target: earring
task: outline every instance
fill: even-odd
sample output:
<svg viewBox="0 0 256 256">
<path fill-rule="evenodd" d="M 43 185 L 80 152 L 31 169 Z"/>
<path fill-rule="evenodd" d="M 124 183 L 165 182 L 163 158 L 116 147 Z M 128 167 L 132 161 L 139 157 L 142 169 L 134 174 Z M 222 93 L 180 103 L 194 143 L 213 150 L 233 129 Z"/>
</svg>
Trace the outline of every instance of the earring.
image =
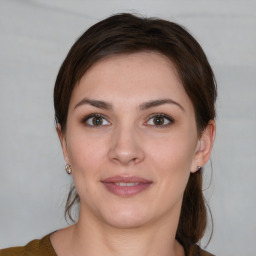
<svg viewBox="0 0 256 256">
<path fill-rule="evenodd" d="M 68 175 L 69 173 L 69 176 L 72 172 L 72 170 L 71 165 L 67 164 L 66 163 L 65 169 Z"/>
<path fill-rule="evenodd" d="M 197 171 L 199 171 L 202 167 L 201 166 L 197 166 Z"/>
</svg>

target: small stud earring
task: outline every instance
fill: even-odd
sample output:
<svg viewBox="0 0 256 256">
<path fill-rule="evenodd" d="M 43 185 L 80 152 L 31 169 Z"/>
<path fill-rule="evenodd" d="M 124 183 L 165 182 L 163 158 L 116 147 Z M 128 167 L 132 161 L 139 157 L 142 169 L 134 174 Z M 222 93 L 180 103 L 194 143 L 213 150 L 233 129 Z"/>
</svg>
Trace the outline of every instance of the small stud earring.
<svg viewBox="0 0 256 256">
<path fill-rule="evenodd" d="M 72 170 L 71 165 L 67 164 L 66 163 L 65 169 L 68 175 L 69 173 L 69 176 L 72 172 Z"/>
<path fill-rule="evenodd" d="M 202 167 L 201 166 L 197 166 L 197 171 L 199 171 Z"/>
</svg>

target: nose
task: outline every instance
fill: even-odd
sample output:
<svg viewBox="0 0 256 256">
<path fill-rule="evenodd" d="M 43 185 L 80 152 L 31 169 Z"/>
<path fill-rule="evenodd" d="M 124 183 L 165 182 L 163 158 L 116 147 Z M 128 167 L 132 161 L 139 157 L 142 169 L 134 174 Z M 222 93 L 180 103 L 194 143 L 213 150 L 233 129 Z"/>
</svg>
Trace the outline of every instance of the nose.
<svg viewBox="0 0 256 256">
<path fill-rule="evenodd" d="M 125 165 L 137 164 L 143 160 L 145 156 L 143 148 L 143 144 L 139 132 L 134 128 L 124 128 L 114 129 L 111 139 L 109 153 L 109 157 L 113 162 Z"/>
</svg>

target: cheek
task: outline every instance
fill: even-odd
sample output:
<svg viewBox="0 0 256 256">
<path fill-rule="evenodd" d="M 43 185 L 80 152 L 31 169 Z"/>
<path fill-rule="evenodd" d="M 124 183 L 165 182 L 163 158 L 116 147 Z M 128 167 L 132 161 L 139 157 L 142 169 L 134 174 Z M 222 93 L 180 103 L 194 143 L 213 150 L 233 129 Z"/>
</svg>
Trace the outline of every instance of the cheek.
<svg viewBox="0 0 256 256">
<path fill-rule="evenodd" d="M 150 152 L 151 164 L 153 167 L 163 190 L 168 190 L 169 191 L 168 195 L 178 192 L 183 193 L 189 177 L 194 156 L 195 152 L 196 142 L 196 132 L 193 136 L 193 131 L 189 132 L 180 130 L 177 132 L 173 133 L 169 136 L 167 136 L 163 139 L 161 139 L 161 143 L 154 143 L 154 145 L 148 145 Z"/>
<path fill-rule="evenodd" d="M 158 184 L 159 191 L 157 200 L 167 203 L 175 204 L 175 202 L 181 202 L 185 188 L 189 178 L 193 156 L 190 149 L 188 151 L 188 145 L 184 143 L 180 143 L 176 144 L 172 140 L 173 144 L 166 144 L 162 147 L 156 147 L 152 156 L 152 160 L 154 168 L 156 172 L 156 180 Z"/>
<path fill-rule="evenodd" d="M 155 163 L 162 167 L 166 170 L 172 171 L 179 170 L 190 171 L 190 167 L 195 153 L 196 137 L 191 136 L 187 133 L 174 133 L 170 136 L 167 136 L 159 141 L 157 142 L 152 141 L 152 145 L 147 146 L 149 147 L 151 157 Z"/>
<path fill-rule="evenodd" d="M 101 172 L 104 167 L 103 158 L 104 160 L 105 150 L 104 145 L 98 141 L 94 139 L 77 134 L 72 137 L 68 146 L 68 151 L 71 167 L 72 165 L 72 173 L 74 182 L 78 193 L 82 201 L 93 202 L 93 199 L 97 193 L 97 185 L 100 180 Z"/>
<path fill-rule="evenodd" d="M 93 172 L 97 172 L 97 168 L 99 168 L 99 165 L 104 157 L 106 150 L 106 144 L 103 138 L 88 136 L 81 128 L 82 132 L 77 128 L 75 133 L 70 129 L 71 136 L 67 137 L 70 139 L 67 142 L 67 151 L 72 169 L 74 169 L 74 173 L 80 173 L 80 175 L 88 175 Z"/>
</svg>

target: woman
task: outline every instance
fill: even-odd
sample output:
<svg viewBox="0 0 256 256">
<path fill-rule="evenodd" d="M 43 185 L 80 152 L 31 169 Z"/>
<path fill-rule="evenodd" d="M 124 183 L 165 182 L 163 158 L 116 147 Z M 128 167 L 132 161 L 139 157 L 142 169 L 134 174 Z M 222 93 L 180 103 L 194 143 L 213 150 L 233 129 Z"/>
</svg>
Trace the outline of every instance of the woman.
<svg viewBox="0 0 256 256">
<path fill-rule="evenodd" d="M 70 191 L 65 212 L 70 215 L 71 207 L 79 201 L 79 217 L 77 222 L 73 225 L 50 234 L 39 240 L 34 240 L 24 247 L 10 248 L 1 251 L 1 255 L 123 255 L 195 256 L 202 255 L 212 255 L 199 248 L 196 244 L 203 236 L 207 222 L 206 208 L 202 192 L 202 168 L 209 159 L 215 135 L 215 114 L 216 86 L 213 72 L 201 47 L 191 35 L 179 25 L 164 20 L 140 18 L 130 14 L 118 14 L 101 21 L 90 28 L 76 41 L 63 63 L 57 77 L 54 92 L 54 99 L 56 127 L 63 150 L 67 173 L 73 176 L 75 188 Z"/>
</svg>

